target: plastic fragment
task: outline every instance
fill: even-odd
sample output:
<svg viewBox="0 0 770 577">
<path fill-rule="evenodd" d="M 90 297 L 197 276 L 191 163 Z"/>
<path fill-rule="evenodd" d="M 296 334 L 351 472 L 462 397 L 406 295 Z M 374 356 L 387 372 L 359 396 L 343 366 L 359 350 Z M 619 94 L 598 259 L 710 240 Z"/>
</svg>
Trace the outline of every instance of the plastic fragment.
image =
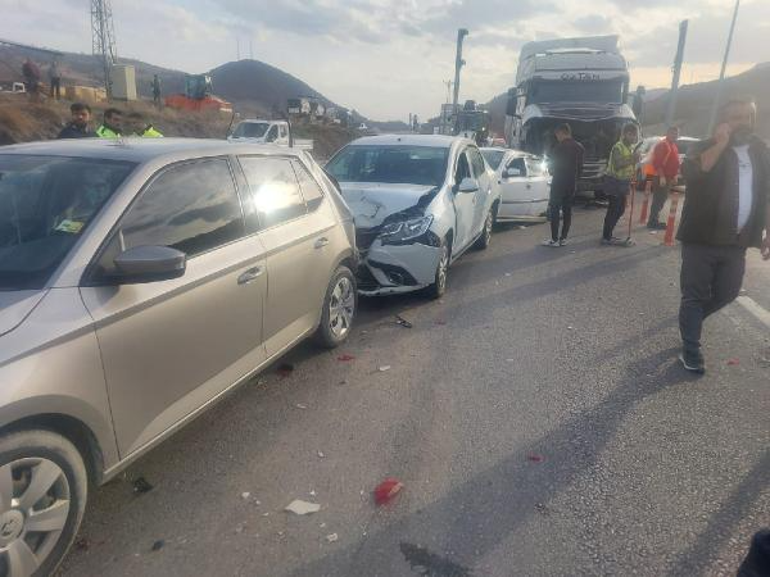
<svg viewBox="0 0 770 577">
<path fill-rule="evenodd" d="M 330 543 L 338 542 L 339 538 L 338 533 L 334 533 L 326 536 L 326 541 Z"/>
<path fill-rule="evenodd" d="M 134 493 L 141 494 L 146 493 L 150 491 L 154 488 L 144 477 L 140 477 L 135 479 L 133 483 L 133 489 Z"/>
<path fill-rule="evenodd" d="M 380 366 L 378 370 L 380 372 L 386 372 L 390 370 L 392 366 L 388 365 L 383 365 L 385 366 Z"/>
<path fill-rule="evenodd" d="M 527 460 L 534 463 L 542 463 L 545 459 L 543 456 L 535 453 L 531 453 L 527 455 Z"/>
<path fill-rule="evenodd" d="M 317 454 L 318 457 L 322 459 L 325 458 L 325 454 L 321 451 L 318 451 Z"/>
<path fill-rule="evenodd" d="M 308 406 L 304 404 L 299 403 L 295 405 L 296 408 L 302 410 L 307 410 L 308 408 Z"/>
<path fill-rule="evenodd" d="M 164 547 L 165 545 L 165 541 L 163 540 L 157 540 L 153 543 L 152 547 L 152 551 L 158 551 Z"/>
<path fill-rule="evenodd" d="M 343 354 L 338 356 L 337 360 L 340 362 L 350 362 L 354 360 L 356 356 L 349 354 Z"/>
<path fill-rule="evenodd" d="M 740 360 L 737 358 L 732 358 L 727 361 L 727 365 L 730 366 L 736 366 L 740 364 Z"/>
<path fill-rule="evenodd" d="M 375 502 L 378 506 L 383 505 L 389 502 L 400 492 L 404 485 L 398 480 L 394 478 L 387 478 L 375 488 L 374 495 Z"/>
<path fill-rule="evenodd" d="M 248 500 L 250 497 L 251 493 L 249 492 L 244 492 L 241 494 L 241 498 L 244 500 Z"/>
<path fill-rule="evenodd" d="M 288 505 L 284 510 L 301 516 L 315 513 L 319 511 L 321 507 L 320 505 L 308 502 L 301 500 L 295 500 Z"/>
<path fill-rule="evenodd" d="M 405 319 L 399 315 L 395 315 L 396 320 L 396 324 L 397 324 L 405 328 L 409 329 L 413 328 L 413 324 Z"/>
</svg>

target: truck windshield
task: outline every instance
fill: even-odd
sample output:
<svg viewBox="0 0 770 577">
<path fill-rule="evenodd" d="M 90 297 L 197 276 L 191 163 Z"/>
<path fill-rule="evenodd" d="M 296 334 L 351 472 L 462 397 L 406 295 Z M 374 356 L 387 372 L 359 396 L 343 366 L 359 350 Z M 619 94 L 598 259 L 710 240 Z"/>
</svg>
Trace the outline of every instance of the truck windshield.
<svg viewBox="0 0 770 577">
<path fill-rule="evenodd" d="M 528 98 L 528 104 L 551 103 L 623 103 L 623 81 L 619 80 L 593 81 L 562 81 L 540 80 L 534 84 Z"/>
<path fill-rule="evenodd" d="M 348 146 L 335 156 L 325 168 L 340 182 L 400 183 L 436 186 L 441 186 L 446 177 L 449 148 L 392 145 L 394 146 Z"/>
<path fill-rule="evenodd" d="M 97 159 L 51 157 L 18 155 L 0 155 L 0 290 L 21 290 L 42 288 L 102 206 L 126 178 L 134 167 L 133 163 L 108 161 Z"/>
<path fill-rule="evenodd" d="M 265 134 L 270 126 L 269 123 L 259 123 L 246 122 L 239 124 L 233 134 L 235 137 L 244 138 L 262 138 Z"/>
</svg>

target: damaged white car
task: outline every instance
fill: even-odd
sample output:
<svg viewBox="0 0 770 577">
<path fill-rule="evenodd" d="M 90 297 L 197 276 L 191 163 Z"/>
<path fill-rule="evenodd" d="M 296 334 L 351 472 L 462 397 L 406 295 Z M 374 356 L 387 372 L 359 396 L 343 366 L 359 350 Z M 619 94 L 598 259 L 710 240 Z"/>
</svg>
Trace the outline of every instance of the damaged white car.
<svg viewBox="0 0 770 577">
<path fill-rule="evenodd" d="M 438 298 L 445 293 L 449 265 L 471 247 L 485 248 L 489 245 L 500 202 L 500 192 L 494 175 L 473 141 L 457 137 L 406 135 L 369 137 L 356 140 L 339 151 L 327 165 L 327 171 L 339 182 L 343 195 L 355 218 L 358 248 L 361 254 L 361 265 L 358 272 L 360 292 L 365 295 L 387 295 L 427 289 L 431 296 Z"/>
</svg>

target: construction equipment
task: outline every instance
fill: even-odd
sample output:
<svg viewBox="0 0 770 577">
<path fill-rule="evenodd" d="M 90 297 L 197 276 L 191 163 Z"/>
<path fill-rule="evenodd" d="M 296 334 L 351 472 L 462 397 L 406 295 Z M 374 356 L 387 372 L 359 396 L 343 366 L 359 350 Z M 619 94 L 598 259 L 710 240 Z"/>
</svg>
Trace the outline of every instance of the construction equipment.
<svg viewBox="0 0 770 577">
<path fill-rule="evenodd" d="M 165 102 L 166 106 L 177 109 L 199 112 L 204 111 L 214 111 L 226 113 L 232 113 L 232 104 L 212 94 L 213 86 L 211 76 L 207 74 L 202 74 L 198 75 L 185 75 L 185 94 L 174 94 L 166 97 Z"/>
</svg>

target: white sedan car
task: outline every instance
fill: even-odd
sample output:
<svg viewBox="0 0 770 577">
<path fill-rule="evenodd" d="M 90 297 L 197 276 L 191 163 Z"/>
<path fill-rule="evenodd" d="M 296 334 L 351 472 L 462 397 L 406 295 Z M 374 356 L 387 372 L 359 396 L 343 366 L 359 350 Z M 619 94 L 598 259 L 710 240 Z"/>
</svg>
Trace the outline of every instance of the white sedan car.
<svg viewBox="0 0 770 577">
<path fill-rule="evenodd" d="M 497 216 L 497 221 L 545 222 L 549 198 L 551 179 L 543 159 L 525 152 L 501 148 L 482 148 L 481 151 L 487 162 L 495 171 L 496 180 L 502 195 L 500 207 Z"/>
<path fill-rule="evenodd" d="M 449 265 L 471 247 L 487 248 L 500 202 L 500 194 L 494 171 L 488 166 L 474 142 L 460 137 L 404 135 L 360 138 L 343 148 L 327 164 L 326 169 L 340 184 L 342 195 L 353 213 L 361 262 L 358 275 L 360 293 L 366 295 L 388 295 L 426 289 L 437 299 L 445 292 Z"/>
</svg>

